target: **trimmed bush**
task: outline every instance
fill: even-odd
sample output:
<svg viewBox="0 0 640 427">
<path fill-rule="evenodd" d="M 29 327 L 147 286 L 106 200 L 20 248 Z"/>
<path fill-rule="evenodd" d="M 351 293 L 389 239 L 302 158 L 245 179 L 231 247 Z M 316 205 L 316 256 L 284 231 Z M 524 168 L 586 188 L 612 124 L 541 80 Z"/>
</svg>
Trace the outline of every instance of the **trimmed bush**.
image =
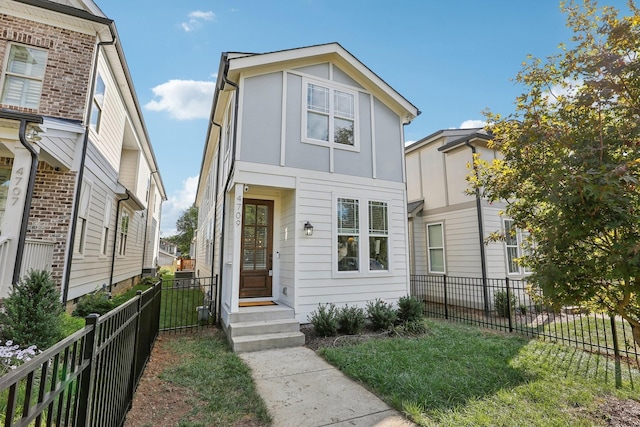
<svg viewBox="0 0 640 427">
<path fill-rule="evenodd" d="M 105 291 L 98 289 L 93 292 L 80 297 L 75 309 L 72 314 L 77 317 L 85 317 L 93 313 L 102 315 L 112 310 L 116 305 L 114 302 Z"/>
<path fill-rule="evenodd" d="M 388 330 L 393 326 L 397 318 L 397 310 L 392 305 L 387 303 L 380 299 L 377 299 L 373 302 L 367 302 L 367 313 L 372 323 L 373 328 L 376 330 Z"/>
<path fill-rule="evenodd" d="M 339 310 L 338 319 L 339 330 L 350 335 L 356 335 L 361 333 L 364 327 L 365 321 L 365 310 L 356 306 L 350 307 L 346 306 Z"/>
<path fill-rule="evenodd" d="M 410 295 L 399 298 L 398 305 L 398 319 L 402 322 L 414 322 L 420 320 L 423 316 L 423 303 L 415 297 Z"/>
<path fill-rule="evenodd" d="M 494 302 L 496 314 L 501 317 L 509 317 L 509 313 L 515 313 L 515 309 L 517 301 L 515 295 L 511 294 L 509 299 L 506 291 L 499 291 L 494 294 Z"/>
<path fill-rule="evenodd" d="M 4 312 L 0 313 L 1 335 L 4 340 L 10 340 L 24 346 L 34 345 L 43 350 L 56 343 L 62 336 L 62 323 L 61 316 L 63 312 L 63 307 L 60 301 L 60 293 L 56 288 L 55 284 L 47 271 L 39 270 L 31 270 L 14 286 L 9 295 L 4 301 Z"/>
<path fill-rule="evenodd" d="M 338 311 L 334 304 L 319 304 L 319 307 L 310 314 L 309 319 L 312 324 L 317 335 L 324 336 L 333 336 L 337 334 L 338 326 Z"/>
</svg>

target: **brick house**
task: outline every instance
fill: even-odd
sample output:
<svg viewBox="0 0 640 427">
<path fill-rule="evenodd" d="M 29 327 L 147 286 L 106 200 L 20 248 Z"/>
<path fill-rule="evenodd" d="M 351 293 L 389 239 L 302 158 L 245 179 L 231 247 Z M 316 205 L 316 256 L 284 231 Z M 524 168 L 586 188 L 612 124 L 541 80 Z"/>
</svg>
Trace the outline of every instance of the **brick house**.
<svg viewBox="0 0 640 427">
<path fill-rule="evenodd" d="M 136 282 L 144 272 L 154 270 L 157 264 L 161 204 L 166 195 L 114 23 L 91 0 L 0 0 L 0 190 L 0 297 L 7 296 L 11 286 L 31 268 L 49 270 L 62 292 L 64 302 L 69 302 L 97 288 L 108 288 L 114 292 Z"/>
</svg>

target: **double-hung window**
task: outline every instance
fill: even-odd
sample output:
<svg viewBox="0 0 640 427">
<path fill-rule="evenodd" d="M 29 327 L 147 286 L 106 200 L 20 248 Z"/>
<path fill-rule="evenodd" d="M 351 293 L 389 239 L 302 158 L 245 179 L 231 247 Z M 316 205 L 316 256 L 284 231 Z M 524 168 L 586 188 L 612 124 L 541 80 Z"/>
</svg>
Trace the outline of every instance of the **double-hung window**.
<svg viewBox="0 0 640 427">
<path fill-rule="evenodd" d="M 356 124 L 357 113 L 356 108 L 356 93 L 346 89 L 340 89 L 305 79 L 306 91 L 306 110 L 304 118 L 303 138 L 304 142 L 334 144 L 338 147 L 353 147 L 357 145 Z"/>
<path fill-rule="evenodd" d="M 445 267 L 444 233 L 443 232 L 443 223 L 435 223 L 431 224 L 427 224 L 427 238 L 429 273 L 440 273 L 444 274 L 446 272 Z"/>
<path fill-rule="evenodd" d="M 120 217 L 119 239 L 118 254 L 122 256 L 126 255 L 127 240 L 128 234 L 130 214 L 127 211 L 123 210 Z"/>
<path fill-rule="evenodd" d="M 94 130 L 95 132 L 99 132 L 104 101 L 105 93 L 105 84 L 99 73 L 96 78 L 96 79 L 93 97 L 92 107 L 90 119 L 90 128 Z"/>
<path fill-rule="evenodd" d="M 337 272 L 356 271 L 361 273 L 372 272 L 389 271 L 390 250 L 389 245 L 389 219 L 388 206 L 386 202 L 370 200 L 361 200 L 353 198 L 337 198 Z"/>
<path fill-rule="evenodd" d="M 92 187 L 91 184 L 84 182 L 81 188 L 80 201 L 78 209 L 78 215 L 75 235 L 74 244 L 74 253 L 82 255 L 85 253 L 85 247 L 87 228 L 89 213 Z"/>
<path fill-rule="evenodd" d="M 386 202 L 373 201 L 369 201 L 369 266 L 370 270 L 388 270 L 388 211 Z"/>
<path fill-rule="evenodd" d="M 39 105 L 42 90 L 48 52 L 46 50 L 38 49 L 16 44 L 10 44 L 9 52 L 5 70 L 0 102 L 4 104 L 12 105 L 26 108 L 37 109 Z"/>
<path fill-rule="evenodd" d="M 518 263 L 518 258 L 522 257 L 526 252 L 525 243 L 528 238 L 529 233 L 516 228 L 513 220 L 509 219 L 504 219 L 505 244 L 507 271 L 510 274 L 523 274 L 532 272 L 529 269 L 522 266 Z"/>
<path fill-rule="evenodd" d="M 101 238 L 101 255 L 105 256 L 108 252 L 108 247 L 110 224 L 111 219 L 112 201 L 109 197 L 105 201 L 105 209 L 103 219 Z"/>
</svg>

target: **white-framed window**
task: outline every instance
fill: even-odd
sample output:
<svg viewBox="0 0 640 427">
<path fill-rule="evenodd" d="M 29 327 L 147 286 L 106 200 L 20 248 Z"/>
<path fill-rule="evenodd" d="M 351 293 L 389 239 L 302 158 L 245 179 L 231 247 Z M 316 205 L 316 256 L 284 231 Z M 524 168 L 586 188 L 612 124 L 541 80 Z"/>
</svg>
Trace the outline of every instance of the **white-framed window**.
<svg viewBox="0 0 640 427">
<path fill-rule="evenodd" d="M 374 272 L 390 272 L 389 218 L 388 202 L 375 200 L 362 200 L 357 198 L 337 197 L 336 202 L 336 212 L 337 272 L 357 272 L 361 273 Z"/>
<path fill-rule="evenodd" d="M 130 215 L 124 208 L 120 215 L 119 223 L 118 236 L 118 255 L 122 256 L 126 255 L 127 243 L 128 233 L 129 229 Z"/>
<path fill-rule="evenodd" d="M 96 78 L 94 91 L 92 105 L 90 120 L 90 128 L 97 133 L 99 132 L 101 121 L 102 112 L 104 104 L 105 94 L 106 89 L 105 84 L 99 73 Z"/>
<path fill-rule="evenodd" d="M 369 201 L 368 205 L 369 209 L 368 213 L 369 233 L 369 270 L 389 270 L 389 254 L 388 245 L 389 241 L 388 218 L 388 207 L 386 202 L 376 201 Z"/>
<path fill-rule="evenodd" d="M 102 228 L 101 237 L 101 255 L 106 256 L 108 252 L 108 246 L 110 226 L 111 215 L 112 207 L 112 200 L 108 197 L 105 201 L 105 208 L 104 212 Z"/>
<path fill-rule="evenodd" d="M 38 109 L 42 90 L 48 52 L 45 50 L 12 43 L 9 46 L 9 52 L 3 77 L 2 91 L 0 99 L 0 103 L 27 108 Z"/>
<path fill-rule="evenodd" d="M 505 238 L 505 254 L 508 274 L 526 274 L 531 272 L 529 268 L 525 268 L 518 263 L 517 259 L 521 257 L 526 253 L 525 248 L 525 243 L 530 233 L 516 228 L 512 219 L 503 219 Z"/>
<path fill-rule="evenodd" d="M 302 138 L 304 142 L 325 145 L 330 145 L 336 148 L 355 149 L 359 147 L 358 141 L 357 122 L 358 113 L 357 108 L 357 93 L 352 90 L 305 78 L 303 82 L 303 90 L 306 97 L 303 103 L 304 108 L 303 115 Z"/>
<path fill-rule="evenodd" d="M 84 255 L 87 229 L 88 217 L 90 205 L 92 188 L 91 184 L 84 181 L 81 187 L 80 200 L 78 210 L 76 228 L 74 242 L 74 254 Z"/>
<path fill-rule="evenodd" d="M 429 273 L 439 273 L 443 274 L 446 272 L 444 238 L 444 227 L 442 222 L 438 223 L 426 224 L 427 236 L 428 262 Z"/>
</svg>

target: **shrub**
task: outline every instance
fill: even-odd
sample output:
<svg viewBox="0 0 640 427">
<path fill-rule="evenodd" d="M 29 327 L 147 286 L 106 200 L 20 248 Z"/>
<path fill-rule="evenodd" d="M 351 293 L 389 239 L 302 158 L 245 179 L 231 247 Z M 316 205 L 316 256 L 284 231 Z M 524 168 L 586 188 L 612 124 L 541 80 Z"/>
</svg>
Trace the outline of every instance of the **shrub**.
<svg viewBox="0 0 640 427">
<path fill-rule="evenodd" d="M 339 329 L 349 335 L 356 335 L 361 333 L 364 327 L 365 321 L 365 310 L 356 306 L 350 307 L 346 306 L 339 310 L 338 317 L 338 321 Z"/>
<path fill-rule="evenodd" d="M 414 337 L 423 335 L 427 332 L 427 328 L 426 324 L 422 318 L 417 320 L 403 322 L 402 324 L 397 326 L 393 329 L 393 333 L 399 336 L 414 336 Z"/>
<path fill-rule="evenodd" d="M 516 305 L 516 299 L 515 295 L 511 294 L 509 299 L 506 291 L 499 291 L 494 294 L 494 300 L 495 310 L 498 316 L 503 317 L 509 317 L 509 313 L 514 313 Z"/>
<path fill-rule="evenodd" d="M 13 288 L 4 302 L 4 312 L 0 314 L 0 323 L 2 327 L 1 335 L 6 340 L 11 340 L 22 345 L 34 345 L 40 349 L 45 349 L 56 343 L 62 337 L 61 318 L 63 307 L 60 301 L 60 293 L 56 288 L 55 284 L 47 271 L 39 270 L 30 270 Z"/>
<path fill-rule="evenodd" d="M 72 334 L 81 329 L 85 326 L 85 322 L 84 318 L 76 317 L 70 315 L 64 312 L 61 318 L 62 336 L 66 337 Z"/>
<path fill-rule="evenodd" d="M 337 334 L 338 326 L 338 312 L 334 304 L 319 304 L 318 309 L 312 312 L 309 317 L 310 322 L 313 324 L 316 334 L 323 336 L 332 336 Z"/>
<path fill-rule="evenodd" d="M 80 297 L 72 316 L 83 317 L 83 318 L 93 313 L 102 315 L 115 308 L 115 304 L 113 301 L 105 291 L 98 289 L 95 291 Z"/>
<path fill-rule="evenodd" d="M 397 318 L 397 311 L 392 305 L 385 302 L 380 299 L 377 299 L 373 302 L 369 301 L 367 304 L 367 312 L 370 319 L 375 330 L 388 330 L 393 326 Z"/>
<path fill-rule="evenodd" d="M 398 319 L 402 322 L 413 322 L 421 319 L 423 315 L 423 303 L 414 296 L 406 296 L 400 298 L 398 302 Z"/>
</svg>

